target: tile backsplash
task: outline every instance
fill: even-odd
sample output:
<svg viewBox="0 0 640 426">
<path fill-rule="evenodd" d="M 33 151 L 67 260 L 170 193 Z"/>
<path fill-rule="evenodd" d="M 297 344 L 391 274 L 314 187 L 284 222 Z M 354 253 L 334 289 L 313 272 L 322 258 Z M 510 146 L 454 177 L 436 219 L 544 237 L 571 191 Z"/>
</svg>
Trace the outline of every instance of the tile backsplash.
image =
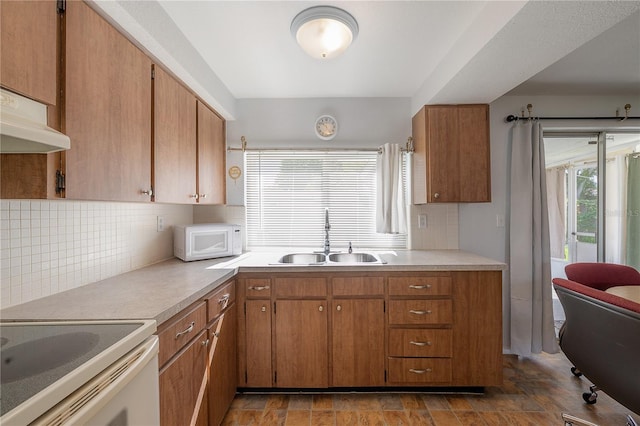
<svg viewBox="0 0 640 426">
<path fill-rule="evenodd" d="M 0 200 L 0 252 L 1 268 L 0 309 L 80 286 L 135 269 L 173 257 L 172 236 L 172 225 L 193 223 L 193 207 L 189 205 L 178 205 L 143 203 L 128 203 L 55 200 Z M 158 216 L 162 217 L 165 229 L 159 232 L 157 227 Z"/>
<path fill-rule="evenodd" d="M 176 224 L 215 222 L 245 224 L 245 209 L 241 206 L 199 206 L 144 203 L 124 203 L 57 200 L 0 200 L 0 308 L 4 308 L 87 284 L 152 264 L 173 257 L 172 226 Z M 458 208 L 457 204 L 413 206 L 409 207 L 409 249 L 458 249 Z M 417 228 L 418 214 L 427 214 L 427 228 Z M 157 231 L 158 216 L 162 217 L 164 231 Z"/>
</svg>

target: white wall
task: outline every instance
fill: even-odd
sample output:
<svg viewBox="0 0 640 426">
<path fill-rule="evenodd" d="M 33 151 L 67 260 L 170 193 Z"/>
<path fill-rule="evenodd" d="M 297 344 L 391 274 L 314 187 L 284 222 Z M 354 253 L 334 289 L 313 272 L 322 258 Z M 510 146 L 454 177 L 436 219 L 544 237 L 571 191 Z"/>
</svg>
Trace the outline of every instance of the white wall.
<svg viewBox="0 0 640 426">
<path fill-rule="evenodd" d="M 552 117 L 557 116 L 581 117 L 590 116 L 614 116 L 617 108 L 624 115 L 624 105 L 629 102 L 636 107 L 631 112 L 631 116 L 640 116 L 640 95 L 626 97 L 618 96 L 505 96 L 498 99 L 490 105 L 491 124 L 491 158 L 492 202 L 476 204 L 459 204 L 459 237 L 460 249 L 467 250 L 493 259 L 508 262 L 505 251 L 507 234 L 506 228 L 496 227 L 496 215 L 506 216 L 507 160 L 507 151 L 509 131 L 513 124 L 505 122 L 505 117 L 510 114 L 519 115 L 521 110 L 530 102 L 533 106 L 533 115 Z M 576 129 L 581 128 L 596 129 L 620 127 L 629 128 L 640 127 L 638 120 L 622 123 L 614 121 L 575 120 L 567 121 L 549 120 L 542 122 L 546 129 Z M 507 315 L 509 311 L 509 281 L 508 270 L 503 274 L 504 282 L 504 346 L 509 348 L 509 319 Z"/>
<path fill-rule="evenodd" d="M 191 205 L 174 205 L 147 203 L 88 202 L 82 201 L 0 200 L 0 256 L 1 268 L 0 307 L 4 308 L 87 284 L 173 257 L 172 225 L 192 223 L 193 210 Z M 157 232 L 157 216 L 163 216 L 165 231 Z"/>
<path fill-rule="evenodd" d="M 246 99 L 237 101 L 238 120 L 227 123 L 227 147 L 241 147 L 241 137 L 245 136 L 249 148 L 376 148 L 385 143 L 395 143 L 404 144 L 411 133 L 410 98 L 314 98 L 310 99 Z M 409 247 L 415 249 L 458 249 L 458 207 L 454 204 L 445 206 L 439 205 L 412 206 L 409 210 Z M 230 223 L 244 221 L 244 209 L 226 206 L 195 206 L 193 219 L 196 223 L 220 221 Z M 339 128 L 337 136 L 331 141 L 322 141 L 314 135 L 315 118 L 328 113 L 337 119 Z M 227 203 L 234 206 L 243 206 L 243 179 L 231 180 L 227 175 Z M 227 154 L 227 168 L 236 165 L 242 168 L 242 154 L 235 151 Z M 417 214 L 427 214 L 427 228 L 417 229 Z"/>
</svg>

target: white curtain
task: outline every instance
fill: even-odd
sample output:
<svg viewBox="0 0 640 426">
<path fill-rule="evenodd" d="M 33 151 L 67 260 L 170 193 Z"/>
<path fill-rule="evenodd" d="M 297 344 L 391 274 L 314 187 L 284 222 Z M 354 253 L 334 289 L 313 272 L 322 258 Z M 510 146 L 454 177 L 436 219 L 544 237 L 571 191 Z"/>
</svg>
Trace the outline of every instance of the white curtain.
<svg viewBox="0 0 640 426">
<path fill-rule="evenodd" d="M 381 151 L 377 158 L 377 191 L 376 214 L 376 232 L 386 234 L 402 234 L 407 232 L 406 217 L 406 212 L 402 182 L 402 151 L 400 145 L 387 143 L 380 147 Z"/>
<path fill-rule="evenodd" d="M 547 196 L 549 219 L 550 251 L 551 258 L 565 259 L 566 216 L 565 212 L 566 196 L 566 167 L 557 167 L 546 170 Z"/>
<path fill-rule="evenodd" d="M 509 239 L 508 256 L 510 279 L 510 334 L 511 352 L 524 356 L 542 352 L 553 353 L 558 351 L 553 320 L 548 208 L 547 204 L 543 137 L 541 124 L 535 120 L 514 124 L 511 134 L 511 151 L 509 193 Z"/>
</svg>

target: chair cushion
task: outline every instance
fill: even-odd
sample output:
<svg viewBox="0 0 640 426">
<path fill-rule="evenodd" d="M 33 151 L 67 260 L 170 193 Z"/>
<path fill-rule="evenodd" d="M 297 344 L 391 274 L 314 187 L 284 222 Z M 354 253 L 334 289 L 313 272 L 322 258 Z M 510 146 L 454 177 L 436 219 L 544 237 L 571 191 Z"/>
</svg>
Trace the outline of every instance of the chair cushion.
<svg viewBox="0 0 640 426">
<path fill-rule="evenodd" d="M 565 272 L 569 280 L 583 284 L 603 291 L 613 286 L 632 285 L 640 285 L 640 273 L 631 266 L 607 263 L 582 262 L 570 264 L 565 267 Z"/>
</svg>

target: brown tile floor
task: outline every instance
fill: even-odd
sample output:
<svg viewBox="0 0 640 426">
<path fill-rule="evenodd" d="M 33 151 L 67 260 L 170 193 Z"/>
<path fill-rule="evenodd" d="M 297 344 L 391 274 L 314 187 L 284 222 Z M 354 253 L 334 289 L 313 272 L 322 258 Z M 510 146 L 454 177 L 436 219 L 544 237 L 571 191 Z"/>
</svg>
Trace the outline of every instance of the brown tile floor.
<svg viewBox="0 0 640 426">
<path fill-rule="evenodd" d="M 528 358 L 504 356 L 504 386 L 485 388 L 485 395 L 442 395 L 418 393 L 328 394 L 249 394 L 237 395 L 224 421 L 223 425 L 337 425 L 430 425 L 434 426 L 467 425 L 563 425 L 561 413 L 567 413 L 603 426 L 623 426 L 630 411 L 599 391 L 596 405 L 586 405 L 580 395 L 587 390 L 590 383 L 584 378 L 576 378 L 569 371 L 571 365 L 562 354 L 549 355 L 543 354 Z M 633 415 L 634 419 L 640 424 L 640 416 Z"/>
</svg>

